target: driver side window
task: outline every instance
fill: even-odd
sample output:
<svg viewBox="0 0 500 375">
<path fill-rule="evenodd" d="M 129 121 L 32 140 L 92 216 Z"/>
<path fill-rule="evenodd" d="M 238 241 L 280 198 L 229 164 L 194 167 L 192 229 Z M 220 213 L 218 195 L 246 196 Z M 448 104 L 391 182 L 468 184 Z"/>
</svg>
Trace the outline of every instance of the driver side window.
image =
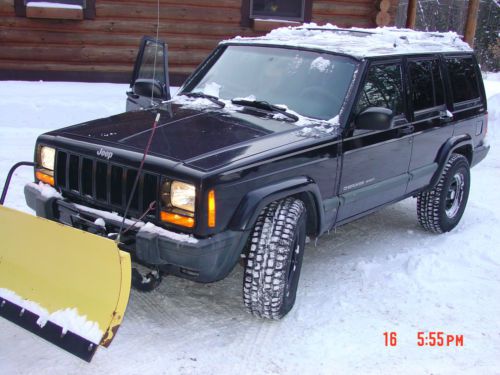
<svg viewBox="0 0 500 375">
<path fill-rule="evenodd" d="M 163 85 L 165 85 L 165 69 L 164 63 L 165 59 L 164 54 L 164 47 L 158 44 L 151 40 L 147 40 L 145 45 L 141 63 L 137 76 L 137 79 L 153 79 L 158 81 Z"/>
<path fill-rule="evenodd" d="M 355 114 L 358 114 L 370 107 L 381 107 L 389 109 L 393 111 L 394 116 L 401 115 L 404 111 L 403 98 L 402 91 L 403 93 L 401 64 L 394 64 L 372 65 L 369 69 L 359 100 L 355 109 Z"/>
</svg>

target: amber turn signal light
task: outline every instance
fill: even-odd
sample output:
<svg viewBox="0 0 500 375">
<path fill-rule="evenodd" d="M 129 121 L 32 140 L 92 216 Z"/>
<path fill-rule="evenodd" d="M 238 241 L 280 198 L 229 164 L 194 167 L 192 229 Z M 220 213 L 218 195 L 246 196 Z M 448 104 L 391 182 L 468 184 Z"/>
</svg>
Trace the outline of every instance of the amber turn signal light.
<svg viewBox="0 0 500 375">
<path fill-rule="evenodd" d="M 177 225 L 186 227 L 190 228 L 194 227 L 195 222 L 194 218 L 178 214 L 162 211 L 161 211 L 160 215 L 160 219 L 165 222 L 171 223 Z"/>
<path fill-rule="evenodd" d="M 215 227 L 216 223 L 216 211 L 215 196 L 215 192 L 214 190 L 210 190 L 208 194 L 208 226 L 211 228 Z"/>
<path fill-rule="evenodd" d="M 39 171 L 36 171 L 35 175 L 38 180 L 42 182 L 50 185 L 53 186 L 55 185 L 54 178 L 54 177 L 47 174 L 43 173 Z"/>
</svg>

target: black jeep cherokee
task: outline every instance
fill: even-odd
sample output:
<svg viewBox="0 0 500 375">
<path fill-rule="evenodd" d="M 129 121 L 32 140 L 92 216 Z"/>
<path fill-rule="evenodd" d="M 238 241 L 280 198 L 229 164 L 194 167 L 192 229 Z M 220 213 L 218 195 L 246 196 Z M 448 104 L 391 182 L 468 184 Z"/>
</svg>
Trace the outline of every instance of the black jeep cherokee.
<svg viewBox="0 0 500 375">
<path fill-rule="evenodd" d="M 125 113 L 42 134 L 36 143 L 36 181 L 52 185 L 60 194 L 46 194 L 40 185 L 28 184 L 25 189 L 26 201 L 40 216 L 109 237 L 120 230 L 120 245 L 131 252 L 137 262 L 163 272 L 202 282 L 220 281 L 244 257 L 243 301 L 248 310 L 259 317 L 278 319 L 284 316 L 294 305 L 306 236 L 317 237 L 329 230 L 408 197 L 417 196 L 417 217 L 424 229 L 436 233 L 451 231 L 458 223 L 466 206 L 470 185 L 470 168 L 486 157 L 487 106 L 483 84 L 476 59 L 469 47 L 452 34 L 422 33 L 389 29 L 371 30 L 303 26 L 276 30 L 261 38 L 238 38 L 223 42 L 190 77 L 173 100 L 169 100 L 165 44 L 144 38 L 134 71 Z M 119 214 L 129 218 L 123 227 Z"/>
</svg>

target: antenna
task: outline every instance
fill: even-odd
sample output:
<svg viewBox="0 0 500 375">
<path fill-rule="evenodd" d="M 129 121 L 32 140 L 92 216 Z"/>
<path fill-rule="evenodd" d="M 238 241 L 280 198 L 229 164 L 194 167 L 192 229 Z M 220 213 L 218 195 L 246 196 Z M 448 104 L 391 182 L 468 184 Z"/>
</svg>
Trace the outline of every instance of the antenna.
<svg viewBox="0 0 500 375">
<path fill-rule="evenodd" d="M 139 167 L 137 171 L 137 175 L 134 181 L 126 207 L 120 226 L 118 234 L 115 240 L 116 244 L 120 242 L 122 233 L 124 233 L 124 227 L 126 220 L 127 215 L 129 211 L 131 203 L 133 199 L 139 180 L 141 176 L 145 161 L 147 155 L 151 146 L 156 129 L 160 120 L 161 113 L 157 112 L 151 129 L 151 133 L 145 148 L 143 154 Z M 159 27 L 160 13 L 160 0 L 157 0 L 157 21 L 156 30 L 155 49 L 153 71 L 153 81 L 155 80 L 156 68 L 157 51 L 158 43 Z M 154 104 L 153 100 L 154 86 L 152 84 L 151 99 L 151 105 Z M 150 205 L 148 209 L 143 215 L 145 216 L 147 212 L 151 210 L 152 206 Z"/>
<path fill-rule="evenodd" d="M 156 26 L 155 47 L 154 59 L 153 68 L 153 82 L 155 81 L 156 73 L 157 53 L 158 49 L 159 37 L 159 32 L 160 12 L 160 0 L 157 0 L 157 21 Z M 150 103 L 152 107 L 154 105 L 153 96 L 154 98 L 153 92 L 154 94 L 154 85 L 152 85 L 151 96 Z"/>
</svg>

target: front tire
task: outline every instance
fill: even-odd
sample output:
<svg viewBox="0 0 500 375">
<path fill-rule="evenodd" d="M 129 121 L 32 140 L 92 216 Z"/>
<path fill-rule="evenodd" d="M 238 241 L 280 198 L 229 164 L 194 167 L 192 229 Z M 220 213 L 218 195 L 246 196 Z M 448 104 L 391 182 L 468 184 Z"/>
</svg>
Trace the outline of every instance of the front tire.
<svg viewBox="0 0 500 375">
<path fill-rule="evenodd" d="M 300 200 L 291 197 L 270 203 L 259 215 L 250 239 L 248 254 L 244 272 L 243 291 L 243 301 L 248 311 L 258 317 L 270 319 L 280 319 L 288 313 L 294 305 L 305 245 L 306 231 L 306 209 L 304 203 Z"/>
<path fill-rule="evenodd" d="M 458 154 L 452 154 L 445 167 L 437 184 L 432 190 L 425 192 L 419 194 L 417 198 L 417 210 L 418 220 L 422 227 L 430 232 L 441 233 L 451 231 L 459 222 L 464 212 L 468 198 L 470 186 L 470 169 L 468 160 L 462 155 Z"/>
</svg>

